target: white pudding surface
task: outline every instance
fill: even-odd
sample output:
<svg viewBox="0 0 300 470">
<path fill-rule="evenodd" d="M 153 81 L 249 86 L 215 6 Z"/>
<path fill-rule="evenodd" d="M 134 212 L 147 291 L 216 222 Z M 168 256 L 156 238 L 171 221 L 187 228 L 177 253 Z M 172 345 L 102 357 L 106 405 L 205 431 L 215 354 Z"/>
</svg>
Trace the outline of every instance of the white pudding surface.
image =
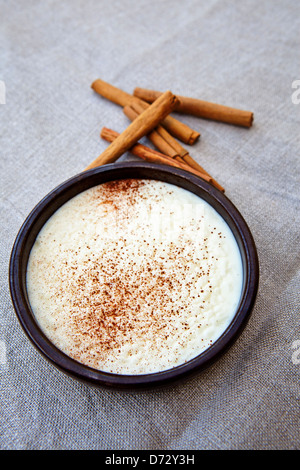
<svg viewBox="0 0 300 470">
<path fill-rule="evenodd" d="M 206 201 L 184 189 L 161 181 L 128 179 L 103 184 L 84 191 L 66 203 L 51 216 L 38 235 L 30 253 L 27 271 L 27 291 L 32 310 L 43 332 L 58 348 L 77 361 L 96 369 L 113 373 L 134 375 L 158 372 L 183 364 L 206 350 L 222 335 L 233 319 L 240 301 L 243 279 L 241 255 L 233 234 L 221 216 Z"/>
</svg>

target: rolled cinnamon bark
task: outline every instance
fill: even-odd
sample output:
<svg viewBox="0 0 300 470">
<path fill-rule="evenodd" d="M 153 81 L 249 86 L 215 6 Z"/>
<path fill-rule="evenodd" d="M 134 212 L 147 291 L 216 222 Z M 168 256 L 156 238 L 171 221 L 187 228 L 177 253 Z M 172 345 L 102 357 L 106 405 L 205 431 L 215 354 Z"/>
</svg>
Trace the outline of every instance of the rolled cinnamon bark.
<svg viewBox="0 0 300 470">
<path fill-rule="evenodd" d="M 162 164 L 166 164 L 174 167 L 183 169 L 192 173 L 211 183 L 212 183 L 212 178 L 202 173 L 192 169 L 188 165 L 179 162 L 174 159 L 163 154 L 138 143 L 132 146 L 129 150 L 132 154 L 150 162 Z M 107 128 L 103 128 L 100 135 L 104 139 L 110 142 L 114 142 L 118 138 L 120 134 L 112 130 Z"/>
<path fill-rule="evenodd" d="M 159 125 L 158 127 L 157 125 L 156 131 L 167 144 L 174 150 L 175 150 L 176 154 L 182 157 L 183 157 L 189 153 L 163 126 Z M 130 106 L 133 110 L 135 110 L 137 114 L 140 114 L 143 110 L 143 109 L 139 103 L 132 102 Z M 162 152 L 162 149 L 158 149 L 161 150 Z"/>
<path fill-rule="evenodd" d="M 167 91 L 162 95 L 144 111 L 119 135 L 117 139 L 110 144 L 105 151 L 88 166 L 86 170 L 102 165 L 113 162 L 118 159 L 121 155 L 134 145 L 138 140 L 146 135 L 156 127 L 174 108 L 177 102 L 177 98 L 169 91 Z"/>
<path fill-rule="evenodd" d="M 147 137 L 157 148 L 159 151 L 166 155 L 170 157 L 175 158 L 179 156 L 178 154 L 170 144 L 162 137 L 158 131 L 158 128 L 163 127 L 159 124 L 155 129 L 148 134 Z M 128 105 L 123 108 L 123 110 L 124 114 L 132 121 L 137 118 L 140 113 L 139 113 L 134 109 L 132 105 Z"/>
<path fill-rule="evenodd" d="M 177 95 L 179 102 L 175 109 L 176 112 L 192 115 L 199 117 L 213 120 L 250 128 L 253 122 L 254 116 L 253 112 L 238 109 L 193 98 Z M 161 92 L 137 87 L 134 91 L 133 95 L 150 103 L 153 103 L 161 94 Z"/>
<path fill-rule="evenodd" d="M 137 143 L 128 150 L 134 155 L 152 163 L 165 164 L 178 168 L 180 168 L 190 172 L 210 183 L 223 192 L 225 191 L 223 187 L 216 182 L 213 178 L 206 174 L 192 168 L 185 163 L 180 162 L 170 157 L 147 147 L 141 144 Z M 101 131 L 101 137 L 107 141 L 112 142 L 118 138 L 119 134 L 115 131 L 104 127 Z"/>
<path fill-rule="evenodd" d="M 140 99 L 100 79 L 97 79 L 92 83 L 91 88 L 97 93 L 103 97 L 123 107 L 132 103 L 138 103 L 146 109 L 150 104 L 145 101 Z M 192 145 L 200 137 L 200 133 L 190 128 L 190 127 L 171 116 L 166 116 L 162 123 L 163 126 L 175 137 L 176 137 L 183 142 Z"/>
<path fill-rule="evenodd" d="M 97 93 L 103 97 L 123 107 L 127 105 L 131 104 L 131 102 L 138 102 L 141 100 L 135 97 L 124 91 L 100 79 L 97 79 L 92 83 L 91 88 Z"/>
<path fill-rule="evenodd" d="M 168 132 L 163 126 L 159 125 L 151 133 L 147 135 L 147 136 L 158 149 L 161 152 L 165 154 L 170 157 L 175 158 L 182 163 L 185 163 L 195 169 L 210 176 L 208 172 L 191 157 L 186 149 L 182 147 L 180 143 L 172 136 Z M 139 103 L 134 103 L 132 102 L 130 106 L 125 106 L 123 109 L 124 113 L 132 120 L 136 118 L 143 110 Z"/>
</svg>

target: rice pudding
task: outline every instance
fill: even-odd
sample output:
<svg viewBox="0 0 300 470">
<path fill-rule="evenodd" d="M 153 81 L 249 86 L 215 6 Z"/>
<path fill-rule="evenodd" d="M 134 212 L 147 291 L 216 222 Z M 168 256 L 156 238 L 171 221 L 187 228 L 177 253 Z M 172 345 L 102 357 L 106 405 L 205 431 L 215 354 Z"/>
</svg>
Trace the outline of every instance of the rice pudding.
<svg viewBox="0 0 300 470">
<path fill-rule="evenodd" d="M 95 369 L 120 374 L 132 375 L 152 373 L 169 369 L 184 363 L 206 350 L 223 334 L 235 315 L 241 294 L 243 279 L 241 255 L 233 234 L 223 219 L 209 204 L 189 191 L 171 184 L 153 180 L 127 179 L 105 183 L 89 189 L 72 198 L 51 216 L 38 235 L 30 253 L 27 270 L 27 287 L 29 302 L 38 323 L 45 334 L 59 349 L 77 361 Z"/>
</svg>

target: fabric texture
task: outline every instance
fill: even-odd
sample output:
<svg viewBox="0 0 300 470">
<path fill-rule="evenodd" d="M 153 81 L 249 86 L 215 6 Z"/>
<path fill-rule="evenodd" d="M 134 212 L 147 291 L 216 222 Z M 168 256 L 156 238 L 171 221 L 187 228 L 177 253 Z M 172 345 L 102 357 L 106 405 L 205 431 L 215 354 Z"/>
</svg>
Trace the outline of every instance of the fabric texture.
<svg viewBox="0 0 300 470">
<path fill-rule="evenodd" d="M 1 238 L 0 381 L 1 396 L 0 449 L 162 449 L 166 450 L 193 449 L 299 449 L 300 343 L 299 289 L 299 202 L 300 104 L 295 81 L 299 80 L 300 4 L 292 0 L 259 1 L 199 0 L 106 1 L 80 0 L 61 2 L 54 0 L 21 2 L 0 0 L 0 72 L 1 88 L 0 111 Z M 42 357 L 26 337 L 16 317 L 9 293 L 8 268 L 10 253 L 17 233 L 28 213 L 54 187 L 82 170 L 109 145 L 99 138 L 100 130 L 104 125 L 120 132 L 129 124 L 120 107 L 95 94 L 89 85 L 98 77 L 130 93 L 136 86 L 161 90 L 169 89 L 176 93 L 253 111 L 255 124 L 248 129 L 182 115 L 181 120 L 200 132 L 202 137 L 190 150 L 191 155 L 225 187 L 227 196 L 242 213 L 255 239 L 260 263 L 260 283 L 256 304 L 247 327 L 237 341 L 219 361 L 201 374 L 171 388 L 137 393 L 126 393 L 92 388 L 64 375 Z M 127 153 L 120 160 L 135 159 Z"/>
</svg>

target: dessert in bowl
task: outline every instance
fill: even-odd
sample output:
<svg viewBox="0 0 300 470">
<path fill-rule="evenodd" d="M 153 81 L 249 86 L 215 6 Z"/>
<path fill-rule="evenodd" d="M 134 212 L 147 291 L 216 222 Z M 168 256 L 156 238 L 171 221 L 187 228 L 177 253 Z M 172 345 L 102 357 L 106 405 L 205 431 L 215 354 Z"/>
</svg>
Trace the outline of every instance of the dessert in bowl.
<svg viewBox="0 0 300 470">
<path fill-rule="evenodd" d="M 225 195 L 201 179 L 182 170 L 144 163 L 131 162 L 108 165 L 79 174 L 62 184 L 43 199 L 26 219 L 16 239 L 11 257 L 10 270 L 11 294 L 18 317 L 25 331 L 41 353 L 59 368 L 70 375 L 91 384 L 126 389 L 135 389 L 164 384 L 183 378 L 206 367 L 218 358 L 237 337 L 247 322 L 255 301 L 258 284 L 258 263 L 255 245 L 248 227 L 242 216 Z"/>
</svg>

